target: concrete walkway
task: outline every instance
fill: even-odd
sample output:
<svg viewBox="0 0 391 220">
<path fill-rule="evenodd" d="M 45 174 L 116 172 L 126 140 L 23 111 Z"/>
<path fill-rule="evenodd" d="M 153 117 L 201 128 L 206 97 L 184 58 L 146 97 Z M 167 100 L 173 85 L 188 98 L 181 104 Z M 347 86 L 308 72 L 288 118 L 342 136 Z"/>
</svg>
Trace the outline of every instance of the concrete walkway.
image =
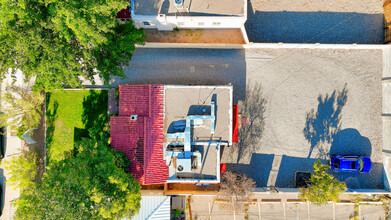
<svg viewBox="0 0 391 220">
<path fill-rule="evenodd" d="M 360 219 L 385 219 L 385 211 L 380 203 L 362 203 L 356 208 L 356 215 L 355 213 L 355 207 L 354 203 L 348 203 L 344 202 L 338 203 L 331 203 L 320 207 L 306 202 L 299 201 L 296 196 L 287 194 L 283 195 L 277 194 L 272 194 L 268 195 L 262 194 L 258 194 L 254 196 L 257 201 L 250 205 L 248 212 L 248 219 L 299 219 L 331 219 L 335 220 L 340 219 L 350 219 L 355 215 Z M 218 203 L 215 202 L 215 196 L 192 196 L 191 207 L 193 218 L 198 219 L 239 219 L 244 219 L 244 213 L 240 213 L 228 212 L 220 208 Z"/>
<path fill-rule="evenodd" d="M 383 154 L 384 162 L 383 162 L 385 169 L 385 173 L 388 179 L 386 186 L 387 189 L 390 190 L 390 186 L 391 180 L 390 182 L 391 172 L 391 46 L 387 47 L 389 48 L 383 50 L 383 58 L 384 56 L 383 65 L 384 69 L 383 70 L 382 83 L 383 95 L 382 93 L 383 101 L 382 109 L 383 129 Z"/>
</svg>

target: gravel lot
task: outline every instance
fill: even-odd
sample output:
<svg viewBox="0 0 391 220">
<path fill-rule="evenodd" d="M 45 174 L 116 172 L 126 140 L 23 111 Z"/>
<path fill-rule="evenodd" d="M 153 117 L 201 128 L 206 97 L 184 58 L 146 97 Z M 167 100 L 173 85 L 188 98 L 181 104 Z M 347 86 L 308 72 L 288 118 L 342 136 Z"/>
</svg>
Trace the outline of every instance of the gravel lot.
<svg viewBox="0 0 391 220">
<path fill-rule="evenodd" d="M 383 170 L 381 153 L 382 145 L 382 90 L 381 83 L 382 67 L 382 50 L 338 50 L 306 49 L 251 49 L 246 51 L 247 77 L 247 88 L 246 101 L 240 102 L 240 111 L 244 117 L 248 118 L 250 126 L 243 127 L 240 134 L 241 143 L 233 147 L 224 149 L 222 162 L 230 163 L 227 168 L 234 171 L 243 172 L 255 179 L 259 186 L 294 187 L 294 171 L 312 171 L 312 165 L 315 160 L 321 159 L 325 164 L 331 154 L 369 155 L 374 163 L 373 170 L 368 174 L 347 174 L 333 173 L 341 180 L 346 181 L 349 188 L 383 188 L 382 177 Z M 251 111 L 260 111 L 264 112 L 262 116 L 254 115 Z M 251 129 L 257 131 L 252 134 Z"/>
<path fill-rule="evenodd" d="M 383 43 L 383 17 L 382 1 L 378 0 L 352 1 L 330 0 L 299 0 L 295 1 L 281 0 L 252 0 L 248 2 L 248 19 L 245 25 L 250 42 L 275 42 L 298 43 L 347 43 L 376 44 Z"/>
<path fill-rule="evenodd" d="M 138 49 L 128 68 L 124 69 L 129 78 L 123 79 L 113 78 L 111 85 L 156 83 L 165 84 L 180 84 L 233 85 L 235 103 L 240 103 L 240 113 L 252 123 L 251 129 L 245 125 L 240 133 L 241 145 L 223 149 L 222 162 L 228 163 L 228 169 L 245 173 L 256 181 L 259 186 L 294 187 L 294 172 L 299 171 L 311 171 L 314 160 L 320 159 L 326 163 L 329 154 L 361 154 L 370 156 L 375 165 L 370 174 L 335 174 L 340 179 L 346 181 L 351 188 L 383 188 L 382 177 L 383 169 L 382 164 L 382 85 L 381 81 L 382 69 L 382 50 L 290 49 L 272 49 L 223 50 L 205 49 Z"/>
</svg>

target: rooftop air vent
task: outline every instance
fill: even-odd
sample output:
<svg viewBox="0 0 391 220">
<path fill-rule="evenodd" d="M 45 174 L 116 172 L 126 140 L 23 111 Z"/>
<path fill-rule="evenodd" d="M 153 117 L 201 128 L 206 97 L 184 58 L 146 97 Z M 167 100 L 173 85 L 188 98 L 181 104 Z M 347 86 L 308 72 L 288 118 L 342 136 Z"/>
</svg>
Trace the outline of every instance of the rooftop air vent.
<svg viewBox="0 0 391 220">
<path fill-rule="evenodd" d="M 176 169 L 177 167 L 177 172 L 191 172 L 192 165 L 191 162 L 191 158 L 178 158 L 176 161 L 177 166 Z"/>
<path fill-rule="evenodd" d="M 178 9 L 183 9 L 183 6 L 184 0 L 175 0 L 174 2 L 174 6 Z"/>
<path fill-rule="evenodd" d="M 130 118 L 131 121 L 137 121 L 138 117 L 138 115 L 131 115 Z"/>
</svg>

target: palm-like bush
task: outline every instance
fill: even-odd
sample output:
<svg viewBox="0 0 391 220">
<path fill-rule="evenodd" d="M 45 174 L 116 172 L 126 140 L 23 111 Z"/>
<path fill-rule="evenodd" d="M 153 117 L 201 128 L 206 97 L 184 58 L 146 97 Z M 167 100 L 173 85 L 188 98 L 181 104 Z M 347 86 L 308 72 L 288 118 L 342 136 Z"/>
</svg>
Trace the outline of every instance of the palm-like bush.
<svg viewBox="0 0 391 220">
<path fill-rule="evenodd" d="M 2 113 L 0 116 L 0 126 L 5 127 L 10 126 L 12 130 L 17 130 L 22 127 L 24 131 L 38 126 L 42 116 L 42 104 L 44 101 L 44 95 L 30 91 L 29 86 L 20 86 L 12 85 L 7 87 L 6 91 L 2 95 Z"/>
</svg>

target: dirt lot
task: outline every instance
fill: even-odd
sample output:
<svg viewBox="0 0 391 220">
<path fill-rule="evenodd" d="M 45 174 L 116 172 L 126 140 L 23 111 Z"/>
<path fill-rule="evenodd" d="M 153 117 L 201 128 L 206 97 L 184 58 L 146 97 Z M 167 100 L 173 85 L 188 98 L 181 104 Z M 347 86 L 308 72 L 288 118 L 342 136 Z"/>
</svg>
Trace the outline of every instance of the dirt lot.
<svg viewBox="0 0 391 220">
<path fill-rule="evenodd" d="M 144 31 L 147 36 L 146 42 L 172 43 L 201 43 L 224 44 L 243 44 L 245 43 L 240 29 L 222 29 L 218 30 L 200 29 L 193 30 L 191 29 L 186 29 L 170 31 L 158 31 L 155 29 L 145 29 Z"/>
<path fill-rule="evenodd" d="M 318 1 L 310 0 L 299 0 L 295 1 L 281 0 L 252 0 L 248 2 L 248 19 L 246 23 L 246 28 L 250 41 L 255 42 L 318 43 L 361 43 L 365 44 L 372 43 L 383 43 L 383 1 L 379 0 L 352 1 L 330 0 L 322 0 Z"/>
<path fill-rule="evenodd" d="M 383 188 L 382 177 L 383 170 L 381 150 L 382 146 L 382 89 L 381 85 L 382 65 L 382 52 L 378 50 L 333 50 L 311 49 L 252 49 L 246 51 L 247 75 L 247 86 L 246 101 L 240 101 L 240 112 L 246 120 L 248 125 L 241 128 L 239 137 L 242 142 L 231 148 L 224 149 L 222 162 L 229 162 L 228 168 L 235 171 L 247 173 L 250 177 L 254 178 L 259 186 L 294 187 L 294 172 L 299 171 L 311 171 L 314 160 L 320 159 L 325 163 L 331 154 L 354 155 L 365 155 L 370 156 L 374 164 L 370 174 L 347 174 L 333 173 L 341 180 L 346 181 L 349 188 Z"/>
</svg>

